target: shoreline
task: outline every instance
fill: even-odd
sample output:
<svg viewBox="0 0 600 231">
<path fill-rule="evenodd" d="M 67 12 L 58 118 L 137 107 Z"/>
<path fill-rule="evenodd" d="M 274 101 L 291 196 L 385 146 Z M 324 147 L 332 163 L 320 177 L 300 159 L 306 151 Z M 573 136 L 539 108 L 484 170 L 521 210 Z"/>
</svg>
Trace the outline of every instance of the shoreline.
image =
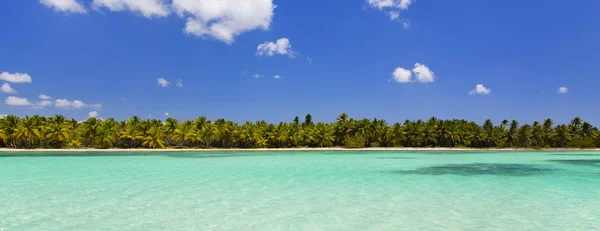
<svg viewBox="0 0 600 231">
<path fill-rule="evenodd" d="M 262 152 L 273 152 L 280 151 L 285 152 L 296 151 L 600 151 L 600 148 L 588 149 L 566 148 L 548 148 L 542 149 L 520 148 L 506 148 L 502 149 L 492 148 L 443 148 L 439 147 L 433 148 L 403 148 L 359 148 L 355 149 L 349 148 L 270 148 L 236 149 L 222 149 L 218 148 L 212 149 L 174 149 L 170 148 L 164 149 L 118 149 L 120 148 L 112 149 L 97 149 L 93 148 L 77 149 L 20 149 L 0 148 L 0 153 L 9 152 Z"/>
</svg>

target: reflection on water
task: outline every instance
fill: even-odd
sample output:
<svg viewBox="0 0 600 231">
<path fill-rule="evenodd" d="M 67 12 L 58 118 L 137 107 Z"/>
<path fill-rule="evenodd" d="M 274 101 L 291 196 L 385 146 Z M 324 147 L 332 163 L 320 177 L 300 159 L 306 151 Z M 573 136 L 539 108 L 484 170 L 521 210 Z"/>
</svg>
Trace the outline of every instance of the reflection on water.
<svg viewBox="0 0 600 231">
<path fill-rule="evenodd" d="M 155 155 L 159 155 L 162 153 L 148 152 L 105 152 L 101 151 L 95 152 L 81 151 L 83 152 L 26 152 L 28 153 L 14 152 L 0 153 L 0 158 L 3 157 L 101 157 L 122 156 L 142 156 Z"/>
<path fill-rule="evenodd" d="M 553 173 L 554 169 L 540 167 L 535 165 L 521 164 L 501 164 L 479 163 L 473 163 L 471 164 L 451 164 L 420 168 L 415 170 L 408 170 L 394 171 L 391 173 L 402 174 L 436 175 L 451 175 L 470 176 L 487 175 L 510 176 L 532 176 Z"/>
<path fill-rule="evenodd" d="M 377 157 L 377 159 L 416 159 L 418 158 L 412 157 Z"/>
<path fill-rule="evenodd" d="M 276 154 L 266 153 L 213 153 L 195 154 L 175 153 L 173 154 L 165 154 L 164 156 L 168 157 L 177 158 L 187 158 L 202 159 L 221 158 L 225 158 L 246 157 L 267 156 L 272 156 Z M 289 154 L 279 154 L 279 153 L 275 155 L 291 155 Z"/>
<path fill-rule="evenodd" d="M 563 164 L 578 165 L 595 166 L 600 167 L 600 159 L 565 159 L 563 160 L 549 160 L 550 162 L 554 162 Z"/>
<path fill-rule="evenodd" d="M 562 156 L 600 156 L 600 154 L 549 154 L 547 155 Z"/>
</svg>

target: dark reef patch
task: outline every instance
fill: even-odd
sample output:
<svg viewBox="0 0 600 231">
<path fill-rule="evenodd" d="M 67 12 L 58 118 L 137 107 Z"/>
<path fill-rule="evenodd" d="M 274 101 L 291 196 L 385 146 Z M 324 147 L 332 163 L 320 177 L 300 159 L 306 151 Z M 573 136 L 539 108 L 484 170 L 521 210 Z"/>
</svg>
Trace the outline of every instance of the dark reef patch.
<svg viewBox="0 0 600 231">
<path fill-rule="evenodd" d="M 414 170 L 409 170 L 393 171 L 390 173 L 401 174 L 437 175 L 448 175 L 471 176 L 487 175 L 504 176 L 530 176 L 548 174 L 554 172 L 555 169 L 546 168 L 534 165 L 522 164 L 503 164 L 481 163 L 472 163 L 470 164 L 451 164 L 434 166 L 421 168 Z"/>
<path fill-rule="evenodd" d="M 580 165 L 591 166 L 600 167 L 600 159 L 565 159 L 561 160 L 548 160 L 548 161 L 556 163 L 566 164 L 573 165 Z"/>
<path fill-rule="evenodd" d="M 591 156 L 589 157 L 594 156 L 600 156 L 600 154 L 549 154 L 547 155 L 560 156 Z"/>
</svg>

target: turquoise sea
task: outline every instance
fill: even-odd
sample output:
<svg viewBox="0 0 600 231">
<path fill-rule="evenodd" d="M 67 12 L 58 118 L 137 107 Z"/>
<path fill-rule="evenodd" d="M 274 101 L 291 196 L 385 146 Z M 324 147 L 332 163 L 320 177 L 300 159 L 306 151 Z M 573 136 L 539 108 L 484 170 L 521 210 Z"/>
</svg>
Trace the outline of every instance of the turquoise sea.
<svg viewBox="0 0 600 231">
<path fill-rule="evenodd" d="M 120 153 L 0 153 L 0 230 L 303 230 L 600 230 L 600 152 L 566 152 L 418 151 L 311 151 L 307 152 Z"/>
</svg>

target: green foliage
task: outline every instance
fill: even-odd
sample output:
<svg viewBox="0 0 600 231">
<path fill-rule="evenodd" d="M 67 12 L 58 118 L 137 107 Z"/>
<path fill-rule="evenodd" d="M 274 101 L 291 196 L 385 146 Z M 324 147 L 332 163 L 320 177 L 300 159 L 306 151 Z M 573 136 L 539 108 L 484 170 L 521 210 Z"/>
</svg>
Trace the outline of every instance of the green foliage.
<svg viewBox="0 0 600 231">
<path fill-rule="evenodd" d="M 571 148 L 575 148 L 588 149 L 599 147 L 597 143 L 598 143 L 597 140 L 595 140 L 591 138 L 578 138 L 580 139 L 575 139 L 570 141 L 567 145 L 567 147 Z"/>
<path fill-rule="evenodd" d="M 365 137 L 359 134 L 354 134 L 356 135 L 346 137 L 344 140 L 344 147 L 347 148 L 364 148 L 366 140 Z"/>
<path fill-rule="evenodd" d="M 481 125 L 471 121 L 454 119 L 450 120 L 442 120 L 432 117 L 426 121 L 420 120 L 389 124 L 383 119 L 354 119 L 343 113 L 332 123 L 314 122 L 311 115 L 307 114 L 302 122 L 297 115 L 292 122 L 270 123 L 265 121 L 247 122 L 240 124 L 222 119 L 210 120 L 205 117 L 199 117 L 195 120 L 179 121 L 171 117 L 164 121 L 149 119 L 143 120 L 136 116 L 120 122 L 112 118 L 104 120 L 91 118 L 81 122 L 58 115 L 50 117 L 35 116 L 19 118 L 10 115 L 0 119 L 0 146 L 11 148 L 165 148 L 265 148 L 319 147 L 336 147 L 343 146 L 349 148 L 376 147 L 451 147 L 496 148 L 512 147 L 523 148 L 560 148 L 564 147 L 577 148 L 589 148 L 600 147 L 600 138 L 598 129 L 580 118 L 573 119 L 569 124 L 557 125 L 550 119 L 520 126 L 517 120 L 504 120 L 495 126 L 491 120 L 487 120 Z"/>
</svg>

